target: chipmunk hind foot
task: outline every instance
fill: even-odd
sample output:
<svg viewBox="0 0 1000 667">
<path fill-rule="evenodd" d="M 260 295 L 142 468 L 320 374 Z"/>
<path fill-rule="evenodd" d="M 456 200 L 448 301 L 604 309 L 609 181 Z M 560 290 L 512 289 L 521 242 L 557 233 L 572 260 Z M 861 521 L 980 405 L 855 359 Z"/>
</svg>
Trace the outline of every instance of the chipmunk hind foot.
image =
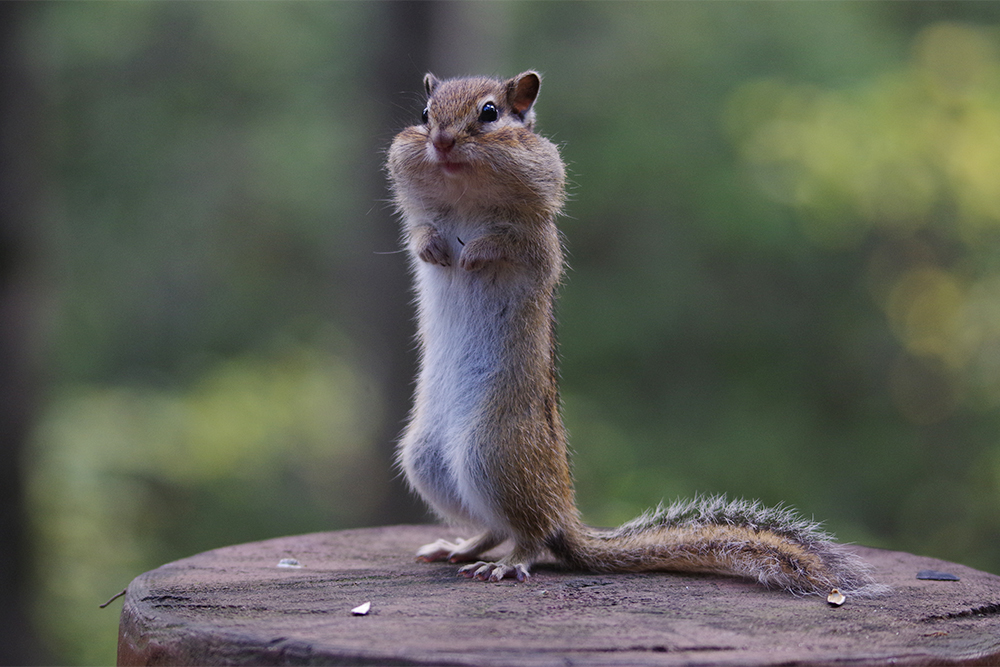
<svg viewBox="0 0 1000 667">
<path fill-rule="evenodd" d="M 516 563 L 506 563 L 502 561 L 488 562 L 481 561 L 464 566 L 459 569 L 459 575 L 484 581 L 499 582 L 506 578 L 515 578 L 522 583 L 530 577 L 530 564 L 522 562 Z"/>
<path fill-rule="evenodd" d="M 521 582 L 526 581 L 530 576 L 530 569 L 537 560 L 540 550 L 538 546 L 532 543 L 521 543 L 515 540 L 512 550 L 504 556 L 494 561 L 481 561 L 469 564 L 459 569 L 459 575 L 484 581 L 499 582 L 506 578 L 513 578 Z"/>
<path fill-rule="evenodd" d="M 479 556 L 502 542 L 503 538 L 490 532 L 486 532 L 470 539 L 458 539 L 454 542 L 443 539 L 439 539 L 434 542 L 420 547 L 416 554 L 416 560 L 424 562 L 440 562 L 445 561 L 453 563 L 475 561 Z"/>
</svg>

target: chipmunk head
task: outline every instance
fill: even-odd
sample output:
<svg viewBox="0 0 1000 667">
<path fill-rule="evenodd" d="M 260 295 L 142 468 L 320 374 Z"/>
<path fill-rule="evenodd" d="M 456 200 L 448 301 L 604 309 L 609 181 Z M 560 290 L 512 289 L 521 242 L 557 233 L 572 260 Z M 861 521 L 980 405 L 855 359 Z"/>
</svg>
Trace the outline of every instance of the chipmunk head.
<svg viewBox="0 0 1000 667">
<path fill-rule="evenodd" d="M 442 80 L 429 73 L 424 78 L 424 86 L 428 99 L 420 120 L 427 133 L 429 149 L 446 174 L 456 174 L 462 172 L 471 156 L 464 153 L 463 144 L 503 143 L 515 140 L 512 130 L 519 128 L 531 131 L 534 124 L 533 104 L 540 88 L 540 77 L 535 71 L 527 71 L 509 80 L 501 81 L 484 77 Z"/>
<path fill-rule="evenodd" d="M 401 208 L 408 206 L 436 207 L 443 206 L 483 210 L 517 209 L 517 215 L 527 219 L 547 219 L 560 211 L 564 198 L 564 165 L 554 144 L 534 132 L 534 103 L 540 87 L 540 77 L 535 71 L 528 71 L 507 80 L 479 77 L 441 80 L 429 73 L 424 79 L 427 101 L 419 124 L 405 128 L 395 138 L 388 153 L 387 166 L 397 205 Z"/>
</svg>

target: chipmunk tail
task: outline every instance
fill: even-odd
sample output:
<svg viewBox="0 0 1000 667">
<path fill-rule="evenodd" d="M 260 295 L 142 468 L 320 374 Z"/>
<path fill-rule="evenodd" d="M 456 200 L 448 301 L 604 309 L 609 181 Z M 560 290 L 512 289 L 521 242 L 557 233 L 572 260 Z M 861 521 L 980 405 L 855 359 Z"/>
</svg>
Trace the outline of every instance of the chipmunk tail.
<svg viewBox="0 0 1000 667">
<path fill-rule="evenodd" d="M 783 589 L 797 595 L 816 594 L 828 595 L 835 588 L 846 595 L 872 597 L 887 593 L 889 588 L 875 582 L 868 563 L 838 543 L 816 523 L 783 506 L 766 507 L 755 501 L 738 500 L 728 501 L 725 496 L 701 496 L 689 501 L 679 501 L 667 506 L 661 505 L 614 530 L 600 531 L 580 524 L 553 540 L 548 548 L 571 568 L 597 572 L 673 571 L 723 574 L 754 580 L 767 587 Z"/>
</svg>

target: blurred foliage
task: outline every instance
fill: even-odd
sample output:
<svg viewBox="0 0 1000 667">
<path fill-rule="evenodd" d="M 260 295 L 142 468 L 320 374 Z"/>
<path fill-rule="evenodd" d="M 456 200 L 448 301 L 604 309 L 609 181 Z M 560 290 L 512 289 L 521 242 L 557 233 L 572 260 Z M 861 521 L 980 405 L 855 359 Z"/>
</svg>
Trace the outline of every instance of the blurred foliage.
<svg viewBox="0 0 1000 667">
<path fill-rule="evenodd" d="M 46 546 L 36 561 L 44 575 L 39 595 L 51 641 L 83 664 L 105 664 L 113 644 L 107 632 L 108 615 L 79 613 L 122 585 L 122 572 L 140 572 L 213 546 L 303 532 L 334 525 L 350 525 L 374 506 L 380 489 L 372 483 L 371 427 L 379 415 L 361 403 L 362 392 L 348 360 L 301 345 L 260 358 L 248 357 L 215 365 L 184 391 L 158 389 L 145 385 L 67 388 L 52 403 L 37 433 L 37 454 L 31 486 L 31 502 L 44 521 L 38 523 L 39 538 Z"/>
<path fill-rule="evenodd" d="M 997 31 L 941 22 L 918 34 L 910 67 L 890 71 L 856 89 L 828 91 L 770 80 L 747 83 L 733 98 L 733 128 L 754 178 L 771 197 L 797 209 L 803 229 L 817 244 L 852 249 L 867 242 L 869 288 L 904 350 L 889 376 L 893 399 L 907 418 L 919 423 L 937 423 L 964 406 L 988 411 L 1000 406 L 1000 221 L 1000 42 Z"/>
<path fill-rule="evenodd" d="M 44 158 L 50 185 L 47 228 L 51 396 L 35 430 L 29 475 L 37 543 L 39 621 L 65 664 L 112 663 L 117 613 L 94 609 L 140 572 L 197 551 L 264 537 L 395 520 L 379 510 L 378 434 L 397 423 L 374 367 L 388 352 L 356 322 L 374 314 L 410 331 L 410 313 L 357 299 L 358 268 L 403 263 L 395 248 L 374 246 L 364 230 L 395 224 L 371 173 L 394 131 L 417 118 L 423 70 L 439 74 L 544 72 L 538 127 L 561 145 L 573 180 L 564 226 L 571 267 L 559 306 L 564 398 L 582 509 L 593 524 L 616 524 L 665 497 L 721 492 L 796 505 L 848 540 L 929 554 L 1000 572 L 1000 219 L 1000 6 L 993 3 L 429 3 L 437 33 L 473 36 L 397 62 L 413 79 L 388 109 L 377 107 L 368 74 L 385 49 L 387 3 L 279 3 L 58 3 L 38 5 L 22 38 L 46 102 Z"/>
</svg>

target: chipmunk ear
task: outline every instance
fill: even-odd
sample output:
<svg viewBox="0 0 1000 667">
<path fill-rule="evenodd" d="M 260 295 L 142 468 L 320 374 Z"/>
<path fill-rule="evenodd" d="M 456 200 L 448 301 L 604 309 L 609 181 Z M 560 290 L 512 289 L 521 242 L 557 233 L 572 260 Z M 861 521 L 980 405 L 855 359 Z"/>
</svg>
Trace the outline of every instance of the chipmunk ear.
<svg viewBox="0 0 1000 667">
<path fill-rule="evenodd" d="M 540 84 L 540 77 L 538 73 L 533 71 L 525 71 L 507 82 L 508 90 L 508 100 L 513 111 L 523 118 L 530 109 L 538 95 Z"/>
<path fill-rule="evenodd" d="M 433 93 L 433 91 L 437 86 L 440 82 L 438 78 L 433 75 L 434 74 L 428 72 L 425 76 L 423 81 L 426 94 L 429 96 Z"/>
</svg>

